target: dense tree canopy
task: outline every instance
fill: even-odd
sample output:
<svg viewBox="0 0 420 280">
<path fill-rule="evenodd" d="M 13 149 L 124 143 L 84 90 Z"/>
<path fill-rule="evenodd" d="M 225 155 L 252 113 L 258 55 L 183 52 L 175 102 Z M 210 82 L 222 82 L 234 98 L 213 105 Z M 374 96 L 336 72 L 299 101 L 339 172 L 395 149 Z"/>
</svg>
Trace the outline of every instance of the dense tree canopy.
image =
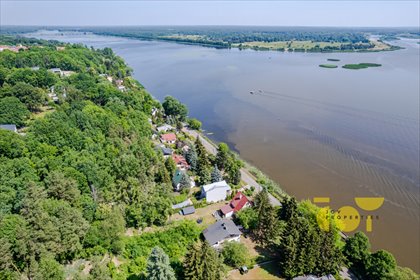
<svg viewBox="0 0 420 280">
<path fill-rule="evenodd" d="M 147 120 L 156 101 L 137 83 L 129 81 L 130 68 L 109 49 L 96 50 L 74 45 L 66 45 L 60 50 L 39 40 L 44 47 L 33 45 L 27 50 L 16 53 L 8 51 L 0 52 L 0 122 L 26 126 L 26 135 L 22 136 L 6 130 L 0 130 L 0 235 L 2 241 L 0 263 L 5 275 L 13 279 L 20 273 L 30 275 L 35 279 L 62 279 L 62 264 L 80 256 L 89 256 L 109 252 L 122 253 L 124 249 L 123 234 L 126 225 L 141 227 L 165 223 L 171 208 L 169 193 L 171 186 L 170 178 L 161 174 L 165 170 L 163 158 L 156 153 L 150 141 L 151 127 Z M 28 120 L 30 112 L 34 115 L 46 102 L 46 94 L 52 85 L 62 98 L 60 104 L 51 107 L 51 113 Z M 123 94 L 99 73 L 127 80 L 128 90 Z M 76 72 L 69 77 L 61 77 L 46 70 L 55 67 Z M 41 67 L 37 70 L 29 67 Z"/>
<path fill-rule="evenodd" d="M 188 114 L 188 110 L 185 104 L 183 104 L 173 97 L 171 96 L 166 96 L 162 105 L 165 111 L 165 114 L 179 118 L 180 121 L 185 121 Z"/>
<path fill-rule="evenodd" d="M 22 127 L 28 117 L 29 117 L 30 113 L 26 106 L 19 99 L 15 97 L 5 97 L 0 99 L 0 124 L 14 124 L 18 127 Z"/>
</svg>

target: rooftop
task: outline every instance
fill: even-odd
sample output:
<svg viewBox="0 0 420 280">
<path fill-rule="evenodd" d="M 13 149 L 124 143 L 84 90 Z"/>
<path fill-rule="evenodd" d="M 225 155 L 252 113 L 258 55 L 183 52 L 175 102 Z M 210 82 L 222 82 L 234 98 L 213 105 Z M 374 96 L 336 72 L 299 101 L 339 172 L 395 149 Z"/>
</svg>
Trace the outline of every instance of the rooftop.
<svg viewBox="0 0 420 280">
<path fill-rule="evenodd" d="M 240 192 L 238 192 L 233 198 L 230 202 L 230 205 L 233 209 L 235 213 L 236 212 L 240 210 L 244 207 L 247 202 L 249 202 L 248 198 L 242 193 Z"/>
<path fill-rule="evenodd" d="M 219 242 L 232 237 L 241 235 L 239 228 L 235 225 L 233 221 L 226 219 L 222 219 L 209 226 L 208 228 L 203 231 L 203 234 L 207 242 L 211 245 L 217 244 Z"/>
<path fill-rule="evenodd" d="M 205 192 L 211 191 L 211 190 L 219 188 L 224 189 L 231 189 L 229 185 L 227 184 L 225 180 L 219 182 L 217 182 L 202 186 Z"/>
<path fill-rule="evenodd" d="M 190 206 L 183 208 L 181 211 L 183 215 L 189 215 L 195 213 L 195 209 L 194 206 Z"/>
<path fill-rule="evenodd" d="M 0 124 L 0 128 L 3 129 L 15 132 L 17 131 L 16 125 L 12 124 Z"/>
<path fill-rule="evenodd" d="M 173 133 L 169 133 L 161 135 L 161 139 L 165 141 L 175 141 L 177 139 L 175 134 Z"/>
</svg>

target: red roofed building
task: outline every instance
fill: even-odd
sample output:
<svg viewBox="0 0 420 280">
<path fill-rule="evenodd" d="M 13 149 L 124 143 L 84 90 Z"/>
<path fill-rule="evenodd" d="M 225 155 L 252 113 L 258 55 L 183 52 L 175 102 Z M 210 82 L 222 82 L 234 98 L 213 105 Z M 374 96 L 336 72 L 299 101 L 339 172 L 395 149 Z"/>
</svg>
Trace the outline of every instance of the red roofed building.
<svg viewBox="0 0 420 280">
<path fill-rule="evenodd" d="M 238 192 L 229 203 L 229 204 L 223 206 L 220 210 L 220 211 L 224 217 L 230 217 L 235 213 L 239 211 L 243 208 L 247 207 L 251 205 L 251 201 L 242 193 Z"/>
<path fill-rule="evenodd" d="M 182 155 L 174 154 L 173 153 L 172 158 L 176 164 L 178 168 L 182 170 L 189 169 L 190 167 L 186 160 Z"/>
<path fill-rule="evenodd" d="M 175 143 L 177 138 L 175 134 L 173 133 L 168 133 L 166 134 L 162 134 L 160 138 L 161 140 L 161 142 L 166 143 L 174 144 Z"/>
</svg>

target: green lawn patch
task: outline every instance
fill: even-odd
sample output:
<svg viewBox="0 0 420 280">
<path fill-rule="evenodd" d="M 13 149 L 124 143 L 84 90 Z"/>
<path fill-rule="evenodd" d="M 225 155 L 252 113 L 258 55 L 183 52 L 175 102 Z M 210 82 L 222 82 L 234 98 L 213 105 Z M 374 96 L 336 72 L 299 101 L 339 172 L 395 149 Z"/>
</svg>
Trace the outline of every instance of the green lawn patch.
<svg viewBox="0 0 420 280">
<path fill-rule="evenodd" d="M 355 70 L 368 68 L 371 67 L 378 67 L 382 66 L 381 64 L 371 63 L 361 63 L 357 64 L 347 64 L 341 67 L 347 69 L 351 69 Z"/>
<path fill-rule="evenodd" d="M 337 62 L 341 60 L 340 59 L 330 58 L 328 58 L 327 61 L 333 61 Z"/>
<path fill-rule="evenodd" d="M 337 68 L 338 66 L 337 65 L 329 64 L 320 64 L 319 67 L 326 68 Z"/>
</svg>

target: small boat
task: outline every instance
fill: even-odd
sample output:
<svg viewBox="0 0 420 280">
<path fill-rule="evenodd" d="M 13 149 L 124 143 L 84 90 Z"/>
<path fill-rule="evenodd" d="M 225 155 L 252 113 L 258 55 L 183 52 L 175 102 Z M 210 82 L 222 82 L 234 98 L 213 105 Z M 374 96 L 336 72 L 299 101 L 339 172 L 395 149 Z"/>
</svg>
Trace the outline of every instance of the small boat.
<svg viewBox="0 0 420 280">
<path fill-rule="evenodd" d="M 254 91 L 250 91 L 250 94 L 254 94 Z"/>
</svg>

